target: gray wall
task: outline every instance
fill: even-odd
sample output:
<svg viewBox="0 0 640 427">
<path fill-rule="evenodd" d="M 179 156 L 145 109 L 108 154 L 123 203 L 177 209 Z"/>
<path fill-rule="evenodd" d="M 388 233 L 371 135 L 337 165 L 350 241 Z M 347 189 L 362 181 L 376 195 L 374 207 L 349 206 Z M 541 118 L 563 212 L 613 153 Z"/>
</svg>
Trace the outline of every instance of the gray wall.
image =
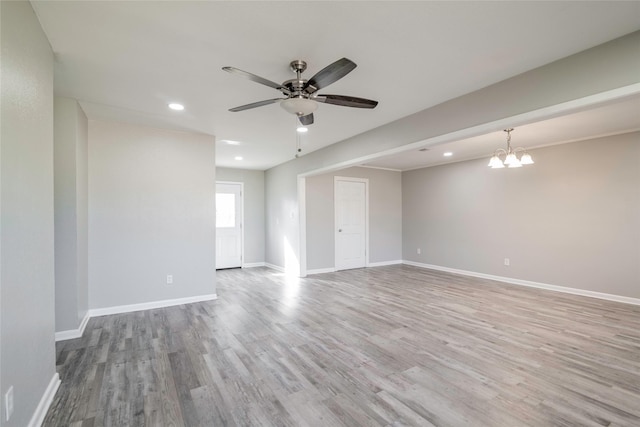
<svg viewBox="0 0 640 427">
<path fill-rule="evenodd" d="M 252 263 L 265 263 L 264 251 L 265 245 L 265 225 L 264 214 L 265 210 L 264 197 L 264 172 L 256 170 L 237 169 L 225 168 L 216 168 L 216 177 L 217 181 L 221 181 L 240 182 L 244 183 L 244 192 L 243 196 L 244 202 L 244 253 L 243 264 Z"/>
<path fill-rule="evenodd" d="M 89 305 L 91 309 L 215 294 L 215 142 L 212 136 L 170 131 L 119 123 L 89 121 Z M 166 275 L 173 275 L 173 285 L 166 285 Z"/>
<path fill-rule="evenodd" d="M 83 111 L 75 99 L 56 97 L 54 101 L 54 170 L 55 204 L 55 294 L 56 332 L 78 329 L 88 309 L 88 258 L 87 249 L 88 245 L 87 214 L 88 205 L 87 182 L 87 167 L 88 121 Z"/>
<path fill-rule="evenodd" d="M 334 176 L 365 178 L 369 180 L 369 263 L 397 261 L 402 260 L 402 213 L 401 172 L 359 167 L 353 167 L 321 175 L 306 178 L 306 218 L 307 270 L 335 268 L 334 195 Z"/>
<path fill-rule="evenodd" d="M 53 153 L 53 54 L 29 2 L 4 2 L 0 3 L 1 50 L 0 141 L 0 345 L 0 393 L 2 397 L 0 426 L 27 426 L 47 386 L 56 375 L 54 341 L 54 226 Z M 14 413 L 9 422 L 5 421 L 4 396 L 10 386 L 14 387 Z"/>
<path fill-rule="evenodd" d="M 512 118 L 525 114 L 630 85 L 640 83 L 640 31 L 500 82 L 477 91 L 443 103 L 306 155 L 265 171 L 266 217 L 266 259 L 268 263 L 286 268 L 295 273 L 294 263 L 299 257 L 297 175 L 335 166 L 349 166 L 350 161 L 417 142 L 427 145 L 459 139 L 461 134 L 466 137 L 475 136 L 487 132 L 486 124 L 491 123 L 493 132 L 504 128 L 506 123 L 516 127 L 519 122 Z"/>
<path fill-rule="evenodd" d="M 636 298 L 640 298 L 640 132 L 544 148 L 531 151 L 536 164 L 524 168 L 492 170 L 486 166 L 487 160 L 483 159 L 411 171 L 402 174 L 403 203 L 403 252 L 405 260 L 458 269 Z M 510 266 L 504 266 L 504 257 L 510 258 Z M 418 246 L 423 250 L 421 255 L 416 254 Z"/>
<path fill-rule="evenodd" d="M 265 172 L 265 222 L 266 226 L 265 241 L 265 258 L 267 264 L 285 269 L 289 274 L 300 274 L 299 243 L 299 219 L 297 175 L 300 171 L 297 162 L 293 163 L 289 162 Z"/>
</svg>

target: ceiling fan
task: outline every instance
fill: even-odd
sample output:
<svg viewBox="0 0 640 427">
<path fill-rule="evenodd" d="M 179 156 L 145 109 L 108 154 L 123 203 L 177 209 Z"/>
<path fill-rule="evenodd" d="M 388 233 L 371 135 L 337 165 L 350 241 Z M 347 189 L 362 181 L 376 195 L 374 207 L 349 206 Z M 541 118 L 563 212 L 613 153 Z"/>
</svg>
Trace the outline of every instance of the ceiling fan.
<svg viewBox="0 0 640 427">
<path fill-rule="evenodd" d="M 291 70 L 296 73 L 296 77 L 279 84 L 256 75 L 233 67 L 222 67 L 223 70 L 273 88 L 281 92 L 287 98 L 276 98 L 252 103 L 229 109 L 229 111 L 234 112 L 242 111 L 278 102 L 288 112 L 296 115 L 301 123 L 306 126 L 314 123 L 313 112 L 317 109 L 318 103 L 322 103 L 350 107 L 371 109 L 376 107 L 378 101 L 343 95 L 320 94 L 316 93 L 345 76 L 357 66 L 354 62 L 346 58 L 342 58 L 324 68 L 308 80 L 302 79 L 302 73 L 307 69 L 307 62 L 300 60 L 295 60 L 290 63 Z"/>
</svg>

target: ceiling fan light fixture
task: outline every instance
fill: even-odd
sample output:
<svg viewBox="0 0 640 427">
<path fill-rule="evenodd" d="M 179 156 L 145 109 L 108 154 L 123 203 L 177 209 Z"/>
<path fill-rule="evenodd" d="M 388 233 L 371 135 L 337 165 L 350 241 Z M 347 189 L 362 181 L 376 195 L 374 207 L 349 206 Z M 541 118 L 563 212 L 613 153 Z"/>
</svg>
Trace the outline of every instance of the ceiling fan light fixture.
<svg viewBox="0 0 640 427">
<path fill-rule="evenodd" d="M 288 112 L 297 116 L 305 116 L 314 112 L 318 108 L 317 102 L 312 100 L 300 97 L 295 97 L 283 100 L 280 104 L 282 108 Z"/>
</svg>

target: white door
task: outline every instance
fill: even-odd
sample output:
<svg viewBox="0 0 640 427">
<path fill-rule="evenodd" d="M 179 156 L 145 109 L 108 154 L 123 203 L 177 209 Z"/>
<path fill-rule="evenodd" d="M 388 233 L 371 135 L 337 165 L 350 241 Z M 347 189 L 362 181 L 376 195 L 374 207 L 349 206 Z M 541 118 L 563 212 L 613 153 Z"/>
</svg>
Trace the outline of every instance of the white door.
<svg viewBox="0 0 640 427">
<path fill-rule="evenodd" d="M 367 180 L 361 179 L 336 177 L 334 189 L 335 215 L 335 264 L 336 270 L 359 268 L 366 266 L 367 233 L 367 211 L 368 207 L 367 198 Z"/>
<path fill-rule="evenodd" d="M 242 183 L 216 183 L 216 269 L 241 267 L 242 261 Z"/>
</svg>

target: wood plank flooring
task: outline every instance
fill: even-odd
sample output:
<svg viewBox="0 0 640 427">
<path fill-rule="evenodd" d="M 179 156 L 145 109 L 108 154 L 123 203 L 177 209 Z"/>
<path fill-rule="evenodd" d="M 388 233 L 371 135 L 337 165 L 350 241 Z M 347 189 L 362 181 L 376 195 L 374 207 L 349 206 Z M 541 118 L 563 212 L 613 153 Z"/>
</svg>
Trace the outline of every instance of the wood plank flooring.
<svg viewBox="0 0 640 427">
<path fill-rule="evenodd" d="M 82 338 L 58 343 L 57 364 L 63 382 L 47 415 L 44 426 L 584 426 L 640 426 L 640 307 L 477 279 L 407 266 L 400 265 L 323 274 L 297 280 L 265 268 L 218 271 L 218 301 L 214 301 L 91 319 Z"/>
</svg>

